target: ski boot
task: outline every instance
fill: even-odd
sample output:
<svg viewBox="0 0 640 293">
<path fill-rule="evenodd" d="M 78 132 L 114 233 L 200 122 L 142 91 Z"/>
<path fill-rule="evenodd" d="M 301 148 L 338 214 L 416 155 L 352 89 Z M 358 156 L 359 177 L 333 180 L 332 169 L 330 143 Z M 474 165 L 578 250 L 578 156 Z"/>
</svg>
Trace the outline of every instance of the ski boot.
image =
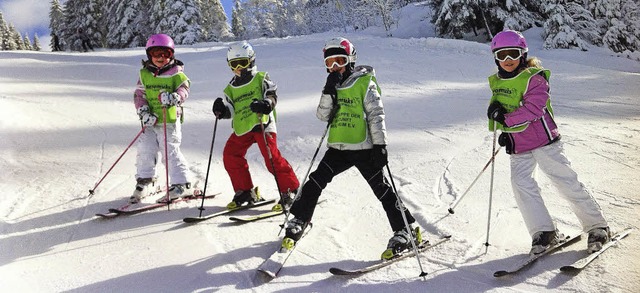
<svg viewBox="0 0 640 293">
<path fill-rule="evenodd" d="M 387 249 L 382 253 L 381 258 L 383 260 L 387 260 L 391 259 L 395 257 L 400 253 L 412 248 L 411 240 L 418 246 L 422 241 L 422 237 L 421 232 L 419 227 L 414 228 L 410 227 L 412 232 L 410 236 L 405 228 L 394 232 L 394 235 L 390 239 L 387 246 Z"/>
<path fill-rule="evenodd" d="M 285 236 L 282 242 L 282 247 L 286 249 L 292 249 L 295 244 L 303 235 L 305 230 L 310 223 L 297 218 L 293 218 L 287 222 L 285 229 Z"/>
<path fill-rule="evenodd" d="M 258 187 L 254 187 L 253 189 L 244 191 L 241 190 L 236 192 L 232 201 L 227 205 L 227 209 L 234 209 L 239 207 L 245 203 L 252 204 L 263 200 L 260 195 L 258 191 Z"/>
<path fill-rule="evenodd" d="M 168 201 L 166 195 L 160 198 L 155 202 L 160 203 L 165 203 L 170 202 L 179 198 L 182 198 L 192 196 L 186 192 L 184 191 L 190 188 L 190 183 L 186 183 L 184 184 L 173 184 L 170 186 L 168 196 L 169 196 Z"/>
<path fill-rule="evenodd" d="M 137 178 L 136 182 L 137 181 L 135 189 L 132 195 L 130 196 L 129 201 L 130 204 L 134 204 L 139 203 L 142 199 L 150 194 L 149 185 L 155 182 L 155 178 Z"/>
<path fill-rule="evenodd" d="M 292 204 L 293 204 L 293 200 L 297 193 L 297 190 L 292 191 L 282 192 L 280 196 L 280 199 L 277 204 L 276 204 L 272 207 L 272 211 L 276 212 L 276 211 L 280 212 L 284 211 L 288 211 Z"/>
<path fill-rule="evenodd" d="M 588 233 L 588 238 L 587 249 L 588 253 L 592 253 L 601 250 L 603 245 L 609 241 L 610 241 L 611 235 L 609 227 L 600 227 L 591 229 Z"/>
<path fill-rule="evenodd" d="M 559 242 L 559 234 L 557 230 L 553 231 L 540 231 L 535 233 L 532 237 L 532 247 L 529 253 L 536 255 L 542 253 L 552 246 Z"/>
</svg>

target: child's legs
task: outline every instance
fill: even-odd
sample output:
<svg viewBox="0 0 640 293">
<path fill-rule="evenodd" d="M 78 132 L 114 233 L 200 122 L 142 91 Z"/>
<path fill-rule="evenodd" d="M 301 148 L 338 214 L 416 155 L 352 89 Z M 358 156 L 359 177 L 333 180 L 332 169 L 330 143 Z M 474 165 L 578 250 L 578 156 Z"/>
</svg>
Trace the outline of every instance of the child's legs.
<svg viewBox="0 0 640 293">
<path fill-rule="evenodd" d="M 540 193 L 540 189 L 534 177 L 534 173 L 537 163 L 531 151 L 524 153 L 511 155 L 510 159 L 511 171 L 511 181 L 515 199 L 521 213 L 530 235 L 540 231 L 551 231 L 555 230 L 555 226 L 551 217 L 545 205 Z"/>
<path fill-rule="evenodd" d="M 249 172 L 249 167 L 245 156 L 248 149 L 255 141 L 253 135 L 249 133 L 238 137 L 235 133 L 232 133 L 225 145 L 223 152 L 223 163 L 232 183 L 235 192 L 243 190 L 244 191 L 249 190 L 254 187 L 253 185 L 251 176 Z"/>
<path fill-rule="evenodd" d="M 600 207 L 592 196 L 584 186 L 578 179 L 576 172 L 571 167 L 570 162 L 564 154 L 562 141 L 545 146 L 534 151 L 533 153 L 537 160 L 541 169 L 551 180 L 558 189 L 560 193 L 570 204 L 572 210 L 578 218 L 585 232 L 596 227 L 606 227 L 608 225 L 602 214 Z"/>
<path fill-rule="evenodd" d="M 169 172 L 170 184 L 184 184 L 189 182 L 187 178 L 188 168 L 186 160 L 180 150 L 181 140 L 181 125 L 179 121 L 174 124 L 167 123 L 167 141 Z M 160 144 L 160 149 L 164 159 L 164 130 L 162 124 L 158 133 L 158 140 Z"/>
<path fill-rule="evenodd" d="M 384 175 L 384 169 L 374 169 L 370 160 L 370 151 L 364 150 L 362 151 L 358 151 L 353 157 L 356 167 L 367 182 L 377 198 L 381 203 L 388 219 L 390 225 L 393 231 L 405 229 L 405 225 L 401 210 L 400 209 L 397 195 L 391 187 Z M 407 219 L 408 224 L 412 224 L 416 221 L 405 206 L 404 214 Z"/>
<path fill-rule="evenodd" d="M 141 178 L 152 178 L 155 176 L 157 160 L 157 156 L 159 149 L 158 142 L 156 137 L 156 133 L 154 127 L 147 127 L 143 133 L 139 136 L 137 144 L 136 169 L 137 167 L 136 179 Z"/>
<path fill-rule="evenodd" d="M 325 152 L 324 156 L 319 163 L 317 169 L 310 174 L 308 179 L 303 186 L 300 196 L 293 204 L 290 211 L 295 217 L 304 221 L 309 222 L 312 218 L 317 203 L 322 191 L 335 176 L 343 172 L 352 166 L 352 165 L 349 161 L 344 159 L 343 152 L 330 148 Z"/>
<path fill-rule="evenodd" d="M 253 133 L 254 138 L 258 145 L 263 157 L 268 170 L 276 177 L 280 188 L 280 192 L 284 192 L 296 190 L 299 186 L 298 180 L 292 168 L 286 159 L 281 154 L 277 145 L 277 137 L 276 133 L 266 132 L 266 138 L 269 150 L 268 150 L 267 150 L 262 133 Z M 271 152 L 272 157 L 273 167 L 270 159 L 269 158 L 269 151 Z"/>
</svg>

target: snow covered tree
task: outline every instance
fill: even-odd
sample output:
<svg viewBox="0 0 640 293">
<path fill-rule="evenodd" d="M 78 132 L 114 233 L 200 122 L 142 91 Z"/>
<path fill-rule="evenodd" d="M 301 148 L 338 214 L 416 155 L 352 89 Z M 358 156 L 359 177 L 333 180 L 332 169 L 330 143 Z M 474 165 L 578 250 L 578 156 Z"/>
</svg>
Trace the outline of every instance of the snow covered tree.
<svg viewBox="0 0 640 293">
<path fill-rule="evenodd" d="M 13 40 L 14 47 L 9 49 L 10 50 L 24 50 L 24 43 L 21 35 L 17 30 L 13 24 L 9 24 L 9 30 L 8 28 L 9 33 L 9 37 Z"/>
<path fill-rule="evenodd" d="M 23 39 L 23 50 L 29 50 L 29 51 L 33 50 L 33 46 L 32 46 L 31 42 L 27 33 L 25 33 Z"/>
<path fill-rule="evenodd" d="M 576 47 L 586 52 L 588 46 L 586 42 L 580 38 L 579 34 L 573 29 L 574 25 L 573 19 L 565 9 L 563 4 L 563 0 L 551 0 L 549 4 L 546 6 L 547 10 L 546 12 L 549 17 L 545 23 L 543 34 L 544 42 L 543 46 L 545 49 L 558 48 L 569 48 Z"/>
<path fill-rule="evenodd" d="M 393 12 L 399 8 L 395 0 L 362 0 L 364 5 L 373 9 L 377 14 L 381 18 L 382 24 L 388 36 L 391 36 L 391 26 L 399 21 L 393 17 Z"/>
<path fill-rule="evenodd" d="M 604 33 L 602 38 L 603 44 L 615 52 L 634 51 L 637 49 L 635 44 L 638 37 L 631 35 L 633 30 L 626 22 L 627 20 L 623 18 L 622 6 L 622 2 L 634 1 L 632 0 L 627 0 L 623 1 L 619 0 L 597 0 L 593 5 L 593 13 L 598 22 L 599 26 Z M 631 8 L 635 5 L 625 3 L 625 7 Z M 633 17 L 633 12 L 631 12 L 630 17 Z M 636 12 L 636 19 L 637 17 L 637 10 Z"/>
<path fill-rule="evenodd" d="M 230 28 L 227 22 L 227 17 L 220 0 L 201 0 L 199 5 L 201 12 L 200 24 L 202 29 L 204 41 L 218 41 L 231 39 L 232 35 L 231 34 Z"/>
<path fill-rule="evenodd" d="M 106 9 L 108 16 L 106 19 L 106 25 L 109 29 L 106 37 L 107 47 L 112 48 L 126 48 L 144 46 L 146 42 L 147 36 L 145 22 L 146 16 L 145 1 L 141 0 L 116 0 L 109 2 Z"/>
<path fill-rule="evenodd" d="M 49 3 L 51 3 L 51 7 L 49 13 L 49 24 L 51 40 L 50 45 L 51 48 L 54 48 L 54 35 L 58 35 L 60 45 L 63 46 L 63 44 L 60 31 L 61 32 L 63 31 L 64 23 L 64 15 L 62 7 L 59 0 L 53 0 Z"/>
<path fill-rule="evenodd" d="M 245 36 L 245 29 L 244 24 L 242 20 L 244 17 L 244 10 L 241 6 L 241 0 L 234 0 L 234 6 L 232 10 L 231 32 L 232 32 L 236 39 L 243 39 Z"/>
<path fill-rule="evenodd" d="M 591 13 L 583 5 L 583 4 L 576 1 L 566 1 L 564 4 L 565 9 L 572 18 L 573 20 L 573 24 L 572 28 L 577 32 L 581 39 L 589 43 L 596 45 L 601 45 L 602 43 L 601 37 L 598 32 L 596 21 Z"/>
<path fill-rule="evenodd" d="M 150 34 L 164 33 L 172 37 L 176 44 L 192 44 L 202 40 L 202 30 L 200 26 L 200 12 L 197 4 L 195 0 L 180 0 L 176 1 L 170 0 L 157 0 L 152 2 L 149 18 L 149 23 L 151 27 Z"/>
<path fill-rule="evenodd" d="M 0 10 L 0 50 L 6 50 L 6 42 L 5 44 L 6 36 L 6 29 L 7 25 L 4 19 L 2 12 Z"/>
<path fill-rule="evenodd" d="M 42 48 L 40 44 L 39 38 L 37 34 L 34 34 L 33 50 L 36 51 L 41 51 Z"/>
<path fill-rule="evenodd" d="M 432 22 L 434 23 L 436 32 L 438 36 L 451 37 L 458 39 L 462 39 L 464 34 L 473 30 L 473 24 L 476 16 L 473 5 L 474 0 L 443 0 L 441 1 L 432 1 L 430 4 L 433 10 Z"/>
<path fill-rule="evenodd" d="M 64 14 L 65 22 L 63 32 L 63 38 L 70 48 L 76 50 L 81 50 L 81 41 L 79 33 L 79 29 L 88 35 L 94 47 L 104 47 L 105 37 L 103 34 L 104 26 L 100 24 L 101 16 L 103 8 L 103 2 L 100 0 L 66 0 L 64 6 Z"/>
</svg>

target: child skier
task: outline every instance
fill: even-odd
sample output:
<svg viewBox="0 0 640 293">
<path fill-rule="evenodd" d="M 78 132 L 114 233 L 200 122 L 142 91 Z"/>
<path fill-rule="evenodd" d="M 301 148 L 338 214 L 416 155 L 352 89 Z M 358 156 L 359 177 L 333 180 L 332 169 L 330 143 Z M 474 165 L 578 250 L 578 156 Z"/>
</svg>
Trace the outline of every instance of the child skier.
<svg viewBox="0 0 640 293">
<path fill-rule="evenodd" d="M 276 122 L 274 113 L 277 101 L 276 84 L 271 81 L 267 72 L 258 71 L 255 62 L 255 53 L 251 45 L 245 41 L 230 46 L 227 53 L 227 63 L 233 72 L 234 76 L 224 90 L 225 100 L 218 98 L 214 102 L 212 110 L 218 119 L 232 119 L 233 132 L 227 141 L 223 151 L 223 163 L 232 183 L 235 193 L 232 201 L 226 207 L 232 209 L 246 203 L 250 204 L 262 200 L 253 183 L 245 155 L 250 146 L 257 143 L 267 168 L 274 176 L 278 184 L 281 200 L 273 209 L 277 210 L 288 209 L 291 199 L 291 194 L 295 194 L 299 186 L 298 180 L 292 168 L 288 162 L 281 154 L 277 145 Z"/>
<path fill-rule="evenodd" d="M 134 94 L 134 103 L 142 124 L 147 127 L 139 139 L 137 150 L 137 182 L 136 187 L 130 199 L 130 203 L 136 203 L 149 194 L 148 187 L 155 177 L 155 171 L 159 150 L 163 154 L 168 153 L 168 168 L 170 178 L 169 201 L 186 195 L 185 190 L 188 186 L 186 161 L 180 150 L 181 139 L 182 105 L 189 95 L 190 80 L 183 72 L 184 63 L 174 58 L 174 41 L 167 35 L 161 33 L 150 36 L 146 44 L 146 52 L 148 60 L 144 61 Z M 162 119 L 166 119 L 167 137 L 165 138 L 163 127 L 164 123 Z M 167 197 L 159 198 L 158 202 L 167 202 Z M 165 139 L 167 140 L 168 152 L 165 152 Z M 166 107 L 166 118 L 164 112 Z"/>
<path fill-rule="evenodd" d="M 382 255 L 382 259 L 388 259 L 411 246 L 411 241 L 421 241 L 420 227 L 411 228 L 412 236 L 407 230 L 401 212 L 397 206 L 397 197 L 384 175 L 383 167 L 387 165 L 387 140 L 381 92 L 376 80 L 373 68 L 369 66 L 355 66 L 357 56 L 353 44 L 345 38 L 335 38 L 328 41 L 323 48 L 325 65 L 329 74 L 321 96 L 316 115 L 321 120 L 331 123 L 328 139 L 328 149 L 315 171 L 310 174 L 309 179 L 304 185 L 299 199 L 295 201 L 290 210 L 294 218 L 287 223 L 283 246 L 292 246 L 301 236 L 311 220 L 321 192 L 335 176 L 355 166 L 366 180 L 376 197 L 380 200 L 394 234 Z M 408 210 L 404 213 L 410 225 L 416 221 Z"/>
<path fill-rule="evenodd" d="M 533 239 L 531 253 L 538 254 L 559 241 L 558 232 L 541 196 L 540 189 L 533 176 L 536 165 L 551 179 L 578 218 L 584 231 L 588 233 L 588 252 L 598 251 L 611 238 L 608 225 L 602 214 L 600 207 L 578 179 L 563 151 L 563 146 L 554 118 L 549 95 L 549 81 L 550 71 L 542 68 L 537 58 L 527 58 L 528 50 L 525 38 L 519 32 L 507 30 L 496 34 L 491 43 L 491 49 L 499 72 L 489 77 L 489 84 L 493 94 L 488 108 L 489 130 L 498 129 L 502 131 L 498 140 L 499 144 L 505 147 L 511 161 L 511 180 L 515 198 L 529 232 Z"/>
</svg>

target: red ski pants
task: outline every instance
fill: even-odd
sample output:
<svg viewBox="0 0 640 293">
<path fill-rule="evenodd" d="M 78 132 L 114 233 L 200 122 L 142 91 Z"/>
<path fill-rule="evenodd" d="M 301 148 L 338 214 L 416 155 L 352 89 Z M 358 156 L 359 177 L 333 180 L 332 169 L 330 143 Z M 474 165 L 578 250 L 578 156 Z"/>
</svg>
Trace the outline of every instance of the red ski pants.
<svg viewBox="0 0 640 293">
<path fill-rule="evenodd" d="M 288 162 L 281 154 L 277 146 L 276 133 L 267 132 L 266 137 L 268 150 L 262 132 L 250 132 L 241 136 L 232 133 L 227 141 L 223 151 L 223 162 L 226 170 L 230 178 L 235 192 L 242 190 L 249 190 L 254 187 L 245 155 L 250 146 L 257 143 L 264 160 L 266 166 L 270 173 L 276 176 L 281 192 L 294 191 L 299 187 L 299 182 L 292 168 Z M 272 155 L 273 165 L 276 168 L 274 173 L 269 156 L 269 149 Z"/>
</svg>

